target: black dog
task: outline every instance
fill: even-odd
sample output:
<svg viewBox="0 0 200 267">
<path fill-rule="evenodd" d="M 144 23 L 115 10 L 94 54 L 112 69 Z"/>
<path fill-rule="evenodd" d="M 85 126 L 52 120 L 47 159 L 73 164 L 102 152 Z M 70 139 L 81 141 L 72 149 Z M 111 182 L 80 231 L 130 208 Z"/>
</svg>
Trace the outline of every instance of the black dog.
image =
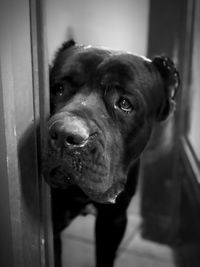
<svg viewBox="0 0 200 267">
<path fill-rule="evenodd" d="M 73 40 L 63 44 L 57 54 L 50 71 L 51 101 L 51 116 L 48 122 L 49 136 L 49 145 L 44 166 L 44 174 L 48 182 L 52 187 L 52 197 L 55 255 L 56 266 L 60 266 L 61 245 L 59 236 L 61 231 L 84 207 L 88 203 L 92 202 L 98 211 L 96 223 L 96 266 L 109 267 L 113 266 L 116 251 L 124 233 L 127 221 L 126 211 L 131 199 L 135 192 L 140 162 L 139 158 L 150 137 L 154 123 L 165 119 L 173 108 L 175 95 L 179 84 L 179 76 L 171 60 L 165 57 L 157 57 L 152 61 L 145 58 L 121 51 L 117 51 L 76 45 Z"/>
</svg>

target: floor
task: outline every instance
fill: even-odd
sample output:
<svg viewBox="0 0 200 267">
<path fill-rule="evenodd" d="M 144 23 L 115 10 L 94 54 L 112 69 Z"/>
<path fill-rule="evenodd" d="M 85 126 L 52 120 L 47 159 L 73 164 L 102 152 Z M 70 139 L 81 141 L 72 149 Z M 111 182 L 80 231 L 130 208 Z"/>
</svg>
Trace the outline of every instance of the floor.
<svg viewBox="0 0 200 267">
<path fill-rule="evenodd" d="M 123 240 L 119 249 L 115 264 L 115 267 L 164 267 L 176 267 L 180 264 L 175 263 L 173 250 L 168 246 L 155 243 L 148 240 L 144 240 L 141 236 L 141 220 L 139 208 L 140 206 L 138 193 L 136 194 L 128 210 L 128 226 Z M 94 250 L 94 226 L 95 216 L 91 214 L 77 217 L 69 227 L 63 231 L 62 235 L 63 249 L 62 262 L 64 267 L 95 267 Z"/>
</svg>

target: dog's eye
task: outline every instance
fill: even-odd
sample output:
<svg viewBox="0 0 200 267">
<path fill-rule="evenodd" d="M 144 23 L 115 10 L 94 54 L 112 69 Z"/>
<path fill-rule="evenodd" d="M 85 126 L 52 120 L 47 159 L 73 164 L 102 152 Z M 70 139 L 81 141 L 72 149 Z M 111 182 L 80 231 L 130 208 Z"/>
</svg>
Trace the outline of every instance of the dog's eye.
<svg viewBox="0 0 200 267">
<path fill-rule="evenodd" d="M 117 107 L 118 107 L 123 111 L 127 113 L 128 113 L 132 112 L 133 108 L 133 107 L 129 100 L 123 97 L 121 97 L 117 103 Z"/>
</svg>

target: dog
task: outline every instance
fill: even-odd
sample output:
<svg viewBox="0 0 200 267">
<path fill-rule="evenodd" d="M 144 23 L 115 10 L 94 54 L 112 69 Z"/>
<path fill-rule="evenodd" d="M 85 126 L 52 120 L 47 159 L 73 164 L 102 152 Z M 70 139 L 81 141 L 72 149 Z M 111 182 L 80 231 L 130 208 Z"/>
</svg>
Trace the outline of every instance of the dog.
<svg viewBox="0 0 200 267">
<path fill-rule="evenodd" d="M 180 83 L 179 74 L 171 60 L 165 56 L 156 57 L 152 60 L 123 51 L 115 51 L 110 49 L 79 45 L 72 40 L 65 42 L 58 51 L 50 69 L 50 105 L 51 114 L 47 124 L 48 130 L 48 148 L 45 154 L 43 172 L 46 180 L 52 188 L 52 210 L 55 254 L 55 267 L 61 266 L 61 248 L 60 233 L 84 208 L 89 203 L 93 203 L 97 211 L 95 231 L 96 243 L 96 267 L 113 267 L 117 249 L 121 241 L 126 228 L 127 221 L 126 210 L 136 190 L 140 164 L 140 157 L 150 139 L 152 130 L 155 123 L 165 120 L 174 109 L 175 105 L 175 97 Z"/>
</svg>

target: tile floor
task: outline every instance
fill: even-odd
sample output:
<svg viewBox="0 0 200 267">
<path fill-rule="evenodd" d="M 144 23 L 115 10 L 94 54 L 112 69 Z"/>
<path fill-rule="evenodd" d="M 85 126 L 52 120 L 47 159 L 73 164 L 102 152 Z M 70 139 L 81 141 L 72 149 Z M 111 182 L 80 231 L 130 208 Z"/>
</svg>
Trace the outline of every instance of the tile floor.
<svg viewBox="0 0 200 267">
<path fill-rule="evenodd" d="M 139 197 L 137 193 L 131 204 L 128 211 L 128 226 L 124 237 L 118 252 L 115 264 L 115 267 L 178 267 L 175 263 L 173 251 L 170 247 L 152 242 L 148 240 L 144 240 L 141 236 L 141 221 L 139 209 Z M 95 219 L 94 215 L 87 215 L 85 216 L 78 216 L 68 228 L 63 231 L 62 235 L 63 249 L 62 262 L 64 267 L 95 267 L 94 248 L 94 223 Z"/>
</svg>

